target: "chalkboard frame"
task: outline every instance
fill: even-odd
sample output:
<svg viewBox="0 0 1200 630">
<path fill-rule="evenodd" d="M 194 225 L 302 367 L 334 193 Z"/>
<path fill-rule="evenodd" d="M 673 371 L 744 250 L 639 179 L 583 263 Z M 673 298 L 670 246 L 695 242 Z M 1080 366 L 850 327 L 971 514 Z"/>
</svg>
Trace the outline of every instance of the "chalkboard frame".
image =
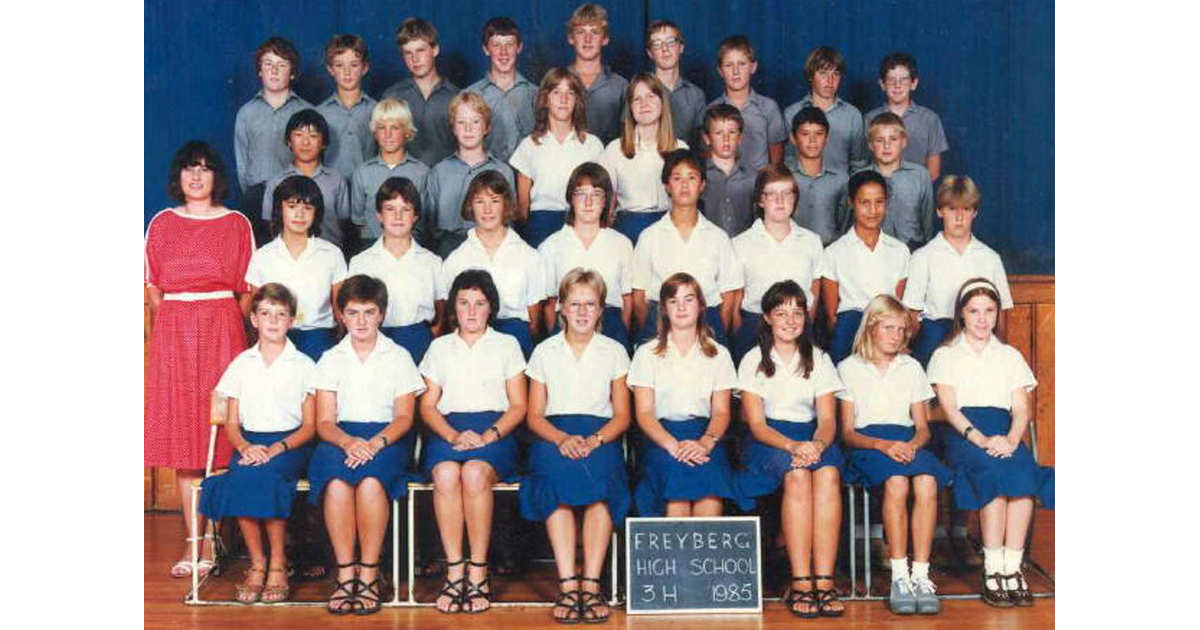
<svg viewBox="0 0 1200 630">
<path fill-rule="evenodd" d="M 717 613 L 726 615 L 753 614 L 762 614 L 764 602 L 761 527 L 761 520 L 759 516 L 718 516 L 716 517 L 627 517 L 624 530 L 625 546 L 624 552 L 625 572 L 625 607 L 627 615 L 652 615 L 672 614 L 676 615 Z M 631 568 L 631 556 L 633 549 L 632 536 L 637 522 L 661 522 L 663 521 L 714 521 L 726 523 L 733 521 L 749 521 L 754 523 L 754 559 L 758 568 L 755 579 L 757 583 L 757 598 L 754 608 L 670 608 L 634 610 L 633 605 L 633 572 Z"/>
</svg>

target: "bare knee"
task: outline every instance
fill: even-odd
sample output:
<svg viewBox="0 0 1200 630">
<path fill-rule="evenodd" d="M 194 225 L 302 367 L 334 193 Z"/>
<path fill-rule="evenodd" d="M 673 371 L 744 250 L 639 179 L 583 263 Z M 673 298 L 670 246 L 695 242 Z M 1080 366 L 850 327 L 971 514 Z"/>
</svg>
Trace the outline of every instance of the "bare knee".
<svg viewBox="0 0 1200 630">
<path fill-rule="evenodd" d="M 892 476 L 884 483 L 884 501 L 902 501 L 906 500 L 909 492 L 909 478 L 901 476 Z"/>
<path fill-rule="evenodd" d="M 441 462 L 432 469 L 431 475 L 435 492 L 456 492 L 460 484 L 460 480 L 462 475 L 462 466 L 456 462 Z"/>
<path fill-rule="evenodd" d="M 795 469 L 788 472 L 784 477 L 784 491 L 786 496 L 797 499 L 806 500 L 811 498 L 813 483 L 813 476 L 810 471 L 803 469 Z"/>
<path fill-rule="evenodd" d="M 912 481 L 913 489 L 913 493 L 916 500 L 923 503 L 936 503 L 937 495 L 937 486 L 935 478 L 931 475 L 918 475 Z"/>
<path fill-rule="evenodd" d="M 840 474 L 837 468 L 832 466 L 828 466 L 820 469 L 813 474 L 813 486 L 815 494 L 819 497 L 826 498 L 832 496 L 840 496 L 841 486 Z"/>
<path fill-rule="evenodd" d="M 463 465 L 462 474 L 462 480 L 464 489 L 467 493 L 474 494 L 478 494 L 486 491 L 490 491 L 495 479 L 495 475 L 490 464 L 482 461 L 470 461 Z"/>
</svg>

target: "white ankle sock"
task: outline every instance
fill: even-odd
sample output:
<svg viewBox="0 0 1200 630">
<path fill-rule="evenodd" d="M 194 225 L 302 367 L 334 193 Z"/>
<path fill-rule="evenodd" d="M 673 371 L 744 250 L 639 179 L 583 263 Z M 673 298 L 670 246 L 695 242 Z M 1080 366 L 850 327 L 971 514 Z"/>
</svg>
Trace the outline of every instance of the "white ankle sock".
<svg viewBox="0 0 1200 630">
<path fill-rule="evenodd" d="M 1004 573 L 1004 552 L 1003 548 L 995 548 L 991 549 L 983 547 L 984 561 L 984 572 L 987 574 Z"/>
<path fill-rule="evenodd" d="M 919 579 L 928 579 L 930 564 L 929 562 L 922 562 L 912 561 L 911 578 L 915 581 Z"/>
<path fill-rule="evenodd" d="M 890 559 L 892 578 L 893 581 L 902 578 L 909 579 L 908 559 L 906 558 Z"/>
<path fill-rule="evenodd" d="M 1014 575 L 1020 571 L 1023 554 L 1023 549 L 1015 549 L 1003 548 L 1003 573 L 1010 575 Z M 1016 589 L 1019 585 L 1019 581 L 1013 578 L 1006 580 L 1006 589 Z"/>
</svg>

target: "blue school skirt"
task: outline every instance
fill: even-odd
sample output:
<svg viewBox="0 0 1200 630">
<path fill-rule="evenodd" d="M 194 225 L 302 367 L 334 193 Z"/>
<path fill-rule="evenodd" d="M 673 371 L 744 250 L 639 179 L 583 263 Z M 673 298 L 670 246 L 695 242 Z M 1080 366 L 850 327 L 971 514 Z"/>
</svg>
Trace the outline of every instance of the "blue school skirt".
<svg viewBox="0 0 1200 630">
<path fill-rule="evenodd" d="M 729 349 L 733 357 L 734 366 L 738 366 L 746 353 L 756 346 L 758 328 L 763 320 L 762 314 L 741 310 L 742 325 L 733 336 L 731 345 Z M 807 325 L 805 332 L 807 334 Z"/>
<path fill-rule="evenodd" d="M 429 323 L 421 321 L 410 325 L 390 327 L 381 327 L 380 331 L 398 345 L 404 348 L 410 355 L 414 363 L 419 366 L 433 339 Z"/>
<path fill-rule="evenodd" d="M 539 245 L 551 235 L 561 230 L 565 223 L 566 212 L 562 210 L 532 210 L 527 221 L 519 227 L 518 232 L 521 237 L 530 247 L 537 249 Z"/>
<path fill-rule="evenodd" d="M 1020 444 L 1009 458 L 997 458 L 989 456 L 986 451 L 970 443 L 956 432 L 945 434 L 946 461 L 955 472 L 954 497 L 958 508 L 964 510 L 979 510 L 998 496 L 1012 497 L 1037 496 L 1045 508 L 1054 509 L 1054 471 L 1051 467 L 1037 465 L 1031 451 L 1024 443 Z M 1005 435 L 1011 426 L 1011 415 L 1007 410 L 993 407 L 965 407 L 960 410 L 984 436 Z"/>
<path fill-rule="evenodd" d="M 843 360 L 852 354 L 854 339 L 862 319 L 862 310 L 848 310 L 838 313 L 830 344 L 830 355 L 835 366 Z"/>
<path fill-rule="evenodd" d="M 659 306 L 657 301 L 649 301 L 648 306 L 648 314 L 645 323 L 642 327 L 634 345 L 640 345 L 657 338 L 657 324 L 659 316 Z M 712 339 L 728 349 L 728 341 L 725 328 L 721 320 L 718 307 L 710 306 L 705 309 L 704 318 L 710 329 Z"/>
<path fill-rule="evenodd" d="M 741 492 L 750 497 L 766 496 L 775 492 L 782 484 L 784 477 L 793 470 L 792 461 L 793 457 L 789 452 L 762 443 L 749 435 L 743 443 L 742 461 L 747 470 L 736 472 L 735 479 Z M 776 420 L 768 418 L 767 425 L 790 439 L 798 441 L 811 441 L 817 426 L 816 421 L 798 422 Z M 835 442 L 825 448 L 818 462 L 803 468 L 814 472 L 823 467 L 835 467 L 840 473 L 844 464 L 843 452 Z"/>
<path fill-rule="evenodd" d="M 333 335 L 333 328 L 327 328 L 301 329 L 293 328 L 286 334 L 297 349 L 315 361 L 319 360 L 324 352 L 336 345 Z"/>
<path fill-rule="evenodd" d="M 734 500 L 743 511 L 754 508 L 754 501 L 737 490 L 724 440 L 718 442 L 710 454 L 708 463 L 692 466 L 677 461 L 666 451 L 650 440 L 645 439 L 642 445 L 639 480 L 636 486 L 634 496 L 639 516 L 663 516 L 668 501 L 693 501 L 713 496 Z M 709 423 L 707 418 L 694 417 L 683 421 L 662 420 L 661 425 L 677 440 L 695 440 L 702 437 Z"/>
<path fill-rule="evenodd" d="M 201 513 L 208 518 L 241 517 L 272 519 L 285 519 L 290 517 L 296 481 L 302 477 L 313 451 L 311 443 L 286 450 L 261 465 L 243 465 L 239 463 L 240 456 L 235 453 L 230 462 L 228 472 L 205 479 L 202 483 L 199 508 Z M 243 431 L 242 436 L 252 444 L 269 446 L 291 435 L 294 431 L 264 432 Z"/>
<path fill-rule="evenodd" d="M 939 487 L 949 485 L 953 478 L 953 474 L 935 455 L 925 448 L 917 449 L 914 460 L 906 465 L 897 462 L 878 450 L 872 449 L 850 449 L 848 453 L 847 482 L 860 484 L 870 487 L 878 486 L 894 476 L 913 477 L 919 475 L 930 475 L 934 477 Z M 861 434 L 878 439 L 897 441 L 910 441 L 915 434 L 915 427 L 889 424 L 874 424 L 856 430 Z"/>
<path fill-rule="evenodd" d="M 629 337 L 628 330 L 621 317 L 622 310 L 616 307 L 606 306 L 603 311 L 601 318 L 601 334 L 620 343 L 625 348 L 627 353 L 632 354 L 631 342 Z M 558 334 L 562 329 L 557 317 L 550 335 Z"/>
<path fill-rule="evenodd" d="M 664 211 L 639 212 L 621 211 L 616 213 L 612 228 L 625 236 L 636 246 L 641 233 L 668 213 Z"/>
<path fill-rule="evenodd" d="M 923 369 L 927 369 L 930 360 L 934 352 L 944 339 L 951 333 L 953 326 L 953 319 L 922 320 L 920 329 L 910 344 L 912 356 L 919 361 Z"/>
<path fill-rule="evenodd" d="M 518 318 L 497 318 L 492 326 L 496 331 L 513 336 L 517 340 L 526 361 L 528 361 L 530 357 L 535 345 L 529 330 L 529 322 Z"/>
<path fill-rule="evenodd" d="M 381 450 L 372 460 L 355 468 L 345 465 L 346 453 L 336 445 L 323 441 L 318 444 L 309 465 L 309 479 L 311 486 L 309 501 L 315 505 L 320 503 L 325 486 L 335 478 L 355 487 L 366 478 L 375 478 L 381 483 L 389 498 L 396 499 L 407 494 L 407 483 L 414 478 L 411 468 L 413 447 L 415 442 L 415 432 L 409 431 L 404 437 Z M 368 440 L 387 427 L 389 423 L 379 422 L 340 422 L 337 427 L 352 436 Z"/>
<path fill-rule="evenodd" d="M 631 498 L 620 441 L 607 442 L 583 459 L 573 460 L 562 455 L 555 444 L 538 438 L 530 447 L 529 456 L 530 474 L 523 479 L 519 494 L 520 511 L 523 519 L 544 521 L 560 506 L 585 506 L 604 501 L 615 524 L 622 523 L 629 510 Z M 571 435 L 590 436 L 606 424 L 609 418 L 580 414 L 565 414 L 546 417 L 553 426 Z"/>
<path fill-rule="evenodd" d="M 518 441 L 511 433 L 498 441 L 477 449 L 458 451 L 454 450 L 451 444 L 432 432 L 428 432 L 425 436 L 420 469 L 423 479 L 428 481 L 435 466 L 443 461 L 464 462 L 476 460 L 485 462 L 491 465 L 500 481 L 509 482 L 515 481 L 519 478 L 518 461 Z M 457 431 L 472 430 L 481 435 L 501 417 L 502 413 L 497 411 L 485 411 L 481 412 L 453 412 L 445 415 L 447 422 Z"/>
</svg>

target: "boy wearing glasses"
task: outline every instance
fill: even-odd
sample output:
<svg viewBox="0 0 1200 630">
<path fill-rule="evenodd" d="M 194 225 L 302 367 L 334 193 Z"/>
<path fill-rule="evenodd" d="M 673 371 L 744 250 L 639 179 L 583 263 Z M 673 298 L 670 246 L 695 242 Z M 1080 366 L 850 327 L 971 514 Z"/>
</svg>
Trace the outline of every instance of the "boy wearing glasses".
<svg viewBox="0 0 1200 630">
<path fill-rule="evenodd" d="M 864 168 L 868 161 L 868 153 L 864 138 L 864 126 L 860 109 L 836 96 L 846 69 L 844 57 L 833 47 L 822 46 L 815 49 L 808 55 L 804 68 L 805 78 L 810 84 L 810 93 L 798 102 L 787 107 L 784 112 L 784 120 L 790 125 L 793 118 L 803 107 L 811 105 L 818 107 L 826 114 L 830 127 L 827 145 L 824 157 L 826 166 L 834 170 L 848 175 Z"/>
<path fill-rule="evenodd" d="M 629 82 L 602 63 L 602 49 L 610 43 L 609 23 L 606 10 L 598 4 L 587 3 L 578 7 L 573 13 L 567 25 L 568 41 L 575 53 L 575 58 L 569 69 L 580 77 L 585 88 L 587 131 L 599 138 L 603 146 L 621 135 L 622 113 L 625 108 L 625 95 Z"/>
<path fill-rule="evenodd" d="M 941 154 L 949 148 L 940 117 L 933 110 L 915 103 L 910 95 L 917 90 L 919 81 L 917 63 L 914 57 L 905 52 L 894 52 L 885 56 L 881 62 L 879 73 L 879 84 L 886 97 L 885 103 L 867 113 L 863 120 L 868 124 L 878 115 L 889 111 L 901 117 L 904 123 L 908 140 L 903 155 L 904 160 L 924 165 L 934 181 L 940 176 Z"/>
<path fill-rule="evenodd" d="M 675 137 L 684 141 L 690 146 L 701 146 L 696 140 L 704 114 L 705 106 L 705 95 L 700 88 L 683 77 L 679 66 L 685 46 L 683 37 L 677 25 L 670 21 L 661 19 L 651 22 L 646 31 L 645 38 L 646 53 L 654 65 L 654 74 L 670 92 L 670 106 Z"/>
</svg>

